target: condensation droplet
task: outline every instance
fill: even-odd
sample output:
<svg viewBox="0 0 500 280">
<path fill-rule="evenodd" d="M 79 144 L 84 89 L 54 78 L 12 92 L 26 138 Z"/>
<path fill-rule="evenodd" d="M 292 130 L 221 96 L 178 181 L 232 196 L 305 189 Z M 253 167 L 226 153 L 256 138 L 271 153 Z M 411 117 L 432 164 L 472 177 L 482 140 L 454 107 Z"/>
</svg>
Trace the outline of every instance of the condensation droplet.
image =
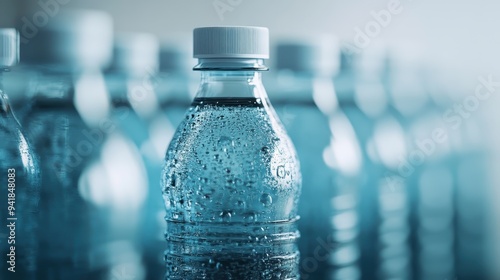
<svg viewBox="0 0 500 280">
<path fill-rule="evenodd" d="M 266 206 L 266 207 L 271 205 L 273 201 L 272 196 L 266 193 L 265 193 L 263 194 L 262 194 L 260 198 L 260 202 L 265 206 Z"/>
<path fill-rule="evenodd" d="M 247 207 L 246 206 L 246 202 L 241 200 L 238 200 L 236 203 L 237 206 L 243 208 Z"/>
<path fill-rule="evenodd" d="M 269 148 L 266 146 L 265 146 L 261 148 L 261 152 L 266 155 L 269 154 Z"/>
<path fill-rule="evenodd" d="M 231 213 L 234 211 L 228 210 L 224 210 L 226 211 L 222 211 L 219 215 L 220 218 L 224 221 L 229 221 L 231 218 L 233 214 Z"/>
<path fill-rule="evenodd" d="M 257 214 L 253 212 L 247 212 L 243 214 L 243 217 L 245 221 L 249 222 L 253 222 L 257 220 Z"/>
</svg>

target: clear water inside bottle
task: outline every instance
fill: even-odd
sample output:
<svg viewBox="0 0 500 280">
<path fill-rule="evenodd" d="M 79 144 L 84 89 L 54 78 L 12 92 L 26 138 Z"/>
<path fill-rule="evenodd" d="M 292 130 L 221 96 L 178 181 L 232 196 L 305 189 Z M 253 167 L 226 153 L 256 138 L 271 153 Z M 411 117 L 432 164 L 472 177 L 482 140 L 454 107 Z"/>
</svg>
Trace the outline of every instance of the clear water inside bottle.
<svg viewBox="0 0 500 280">
<path fill-rule="evenodd" d="M 289 152 L 293 147 L 281 124 L 269 115 L 274 113 L 264 98 L 196 98 L 178 129 L 167 153 L 162 185 L 166 211 L 167 229 L 165 234 L 168 244 L 166 252 L 167 279 L 202 279 L 206 277 L 213 279 L 298 279 L 298 250 L 295 242 L 298 237 L 295 221 L 297 217 L 296 209 L 300 182 L 300 172 L 295 154 Z"/>
</svg>

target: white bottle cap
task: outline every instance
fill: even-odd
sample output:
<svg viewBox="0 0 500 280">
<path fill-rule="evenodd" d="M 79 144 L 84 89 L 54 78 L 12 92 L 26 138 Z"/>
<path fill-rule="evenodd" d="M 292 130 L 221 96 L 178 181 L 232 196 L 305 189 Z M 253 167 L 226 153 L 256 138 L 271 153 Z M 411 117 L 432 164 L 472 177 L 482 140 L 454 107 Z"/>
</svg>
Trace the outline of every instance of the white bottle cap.
<svg viewBox="0 0 500 280">
<path fill-rule="evenodd" d="M 0 67 L 8 67 L 17 64 L 19 57 L 19 36 L 17 31 L 13 28 L 0 28 Z"/>
<path fill-rule="evenodd" d="M 153 35 L 145 33 L 130 33 L 128 34 L 121 34 L 115 38 L 113 61 L 110 70 L 134 74 L 156 73 L 158 69 L 159 59 L 159 40 Z"/>
<path fill-rule="evenodd" d="M 111 16 L 105 12 L 92 10 L 61 10 L 58 14 L 48 20 L 48 24 L 35 30 L 30 36 L 26 36 L 21 33 L 22 38 L 26 41 L 21 44 L 21 61 L 31 64 L 54 65 L 60 67 L 68 68 L 103 67 L 109 63 L 112 57 L 113 37 L 113 24 Z"/>
<path fill-rule="evenodd" d="M 193 45 L 195 58 L 236 58 L 259 59 L 269 59 L 269 29 L 262 27 L 236 26 L 225 26 L 223 27 L 204 27 L 194 29 L 193 34 L 194 43 Z"/>
<path fill-rule="evenodd" d="M 334 37 L 326 36 L 311 38 L 308 40 L 288 40 L 278 43 L 276 47 L 276 65 L 277 69 L 282 70 L 286 69 L 291 71 L 312 74 L 334 75 L 338 72 L 340 64 L 340 48 L 338 42 Z"/>
</svg>

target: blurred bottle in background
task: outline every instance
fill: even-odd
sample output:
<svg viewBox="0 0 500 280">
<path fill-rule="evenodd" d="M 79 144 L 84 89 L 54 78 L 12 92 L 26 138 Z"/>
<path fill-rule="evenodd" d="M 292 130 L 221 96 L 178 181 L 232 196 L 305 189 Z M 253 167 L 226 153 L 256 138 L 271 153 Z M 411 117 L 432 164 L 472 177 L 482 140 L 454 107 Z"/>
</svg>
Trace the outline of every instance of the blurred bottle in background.
<svg viewBox="0 0 500 280">
<path fill-rule="evenodd" d="M 390 102 L 401 117 L 409 149 L 408 156 L 402 159 L 398 171 L 399 179 L 406 183 L 408 190 L 408 200 L 410 204 L 410 222 L 411 228 L 410 241 L 412 253 L 412 269 L 414 279 L 452 279 L 456 274 L 454 257 L 455 253 L 454 245 L 456 238 L 454 230 L 455 208 L 454 198 L 457 190 L 457 182 L 453 175 L 453 166 L 457 159 L 457 155 L 450 144 L 449 138 L 458 136 L 449 132 L 442 117 L 444 111 L 430 94 L 425 83 L 422 60 L 417 51 L 406 48 L 398 48 L 391 51 L 389 61 L 388 90 L 390 94 Z"/>
<path fill-rule="evenodd" d="M 106 13 L 95 11 L 61 11 L 58 15 L 50 19 L 45 27 L 38 29 L 37 34 L 26 43 L 22 44 L 21 53 L 22 62 L 35 70 L 37 74 L 28 94 L 34 102 L 22 123 L 32 138 L 42 163 L 41 168 L 43 173 L 40 216 L 43 227 L 39 234 L 40 242 L 39 277 L 45 279 L 64 279 L 88 277 L 95 277 L 94 272 L 99 271 L 106 262 L 98 253 L 104 239 L 99 230 L 106 226 L 101 219 L 97 218 L 97 208 L 89 201 L 90 193 L 79 184 L 81 173 L 92 158 L 98 156 L 104 137 L 112 127 L 107 120 L 110 104 L 101 70 L 110 61 L 112 50 L 112 20 Z"/>
<path fill-rule="evenodd" d="M 159 163 L 150 161 L 143 153 L 148 149 L 149 134 L 148 127 L 150 121 L 157 114 L 159 109 L 154 90 L 154 77 L 158 70 L 159 42 L 153 35 L 139 33 L 119 34 L 115 39 L 113 60 L 106 72 L 106 83 L 111 103 L 110 121 L 114 127 L 106 136 L 99 156 L 85 172 L 83 181 L 91 194 L 93 201 L 100 209 L 100 218 L 106 220 L 107 228 L 102 230 L 106 237 L 107 246 L 102 248 L 102 253 L 109 261 L 108 270 L 111 274 L 127 266 L 129 276 L 140 279 L 150 272 L 154 275 L 153 268 L 147 268 L 143 265 L 152 263 L 154 257 L 148 255 L 148 249 L 152 248 L 153 239 L 159 235 L 161 230 L 156 221 L 157 212 L 162 208 L 160 193 L 158 189 L 161 167 Z M 162 272 L 156 271 L 157 278 L 162 276 Z M 157 253 L 157 258 L 161 258 L 161 252 Z"/>
<path fill-rule="evenodd" d="M 1 177 L 0 200 L 0 219 L 6 223 L 0 230 L 1 242 L 0 250 L 3 260 L 0 265 L 0 279 L 35 279 L 39 268 L 37 263 L 38 257 L 44 252 L 39 249 L 38 240 L 41 226 L 39 222 L 40 183 L 40 165 L 38 159 L 33 150 L 12 110 L 9 100 L 3 86 L 3 73 L 18 62 L 19 56 L 19 36 L 16 30 L 12 28 L 0 28 L 0 144 L 0 171 Z"/>
<path fill-rule="evenodd" d="M 251 27 L 209 27 L 194 29 L 194 56 L 200 60 L 195 69 L 202 71 L 201 83 L 196 97 L 187 112 L 168 148 L 163 173 L 162 187 L 167 221 L 166 279 L 299 279 L 296 219 L 301 177 L 298 160 L 292 145 L 270 104 L 261 81 L 261 71 L 268 70 L 263 61 L 269 57 L 268 32 L 267 28 Z"/>
<path fill-rule="evenodd" d="M 16 114 L 16 117 L 20 123 L 23 123 L 23 119 L 29 110 L 32 104 L 32 99 L 26 94 L 29 90 L 32 81 L 36 73 L 30 68 L 22 64 L 18 64 L 11 67 L 9 71 L 4 73 L 4 86 L 5 90 L 9 93 L 9 101 L 13 110 Z"/>
<path fill-rule="evenodd" d="M 492 117 L 478 114 L 463 122 L 463 126 L 460 130 L 461 142 L 461 147 L 458 160 L 454 170 L 454 177 L 456 181 L 457 188 L 455 200 L 456 230 L 456 274 L 458 279 L 488 279 L 488 257 L 487 252 L 490 248 L 487 239 L 487 231 L 490 226 L 489 220 L 491 219 L 488 212 L 488 197 L 494 186 L 490 185 L 490 176 L 488 169 L 492 162 L 491 148 L 487 146 L 488 136 L 488 119 Z M 468 93 L 469 97 L 474 93 Z"/>
<path fill-rule="evenodd" d="M 453 159 L 450 165 L 454 187 L 453 204 L 454 256 L 455 274 L 458 279 L 489 279 L 488 256 L 492 247 L 488 240 L 488 231 L 491 225 L 488 221 L 493 213 L 488 213 L 491 201 L 488 197 L 493 188 L 490 181 L 491 175 L 488 167 L 493 165 L 493 152 L 487 141 L 493 138 L 488 127 L 491 116 L 483 109 L 492 93 L 485 87 L 480 77 L 475 88 L 468 88 L 459 81 L 450 82 L 444 74 L 427 70 L 426 77 L 429 93 L 438 104 L 448 137 L 448 142 L 451 147 Z"/>
<path fill-rule="evenodd" d="M 387 74 L 387 55 L 384 47 L 373 45 L 359 53 L 354 53 L 347 51 L 342 52 L 340 73 L 335 79 L 336 92 L 340 107 L 354 127 L 355 133 L 362 150 L 362 168 L 359 178 L 357 210 L 360 229 L 359 239 L 360 257 L 360 265 L 363 279 L 407 279 L 411 277 L 410 260 L 410 252 L 408 244 L 409 228 L 408 220 L 409 208 L 407 199 L 405 182 L 398 179 L 397 173 L 400 158 L 405 158 L 407 151 L 404 131 L 399 119 L 399 115 L 389 106 L 385 78 Z"/>
<path fill-rule="evenodd" d="M 301 255 L 300 267 L 302 279 L 359 279 L 360 273 L 357 263 L 359 255 L 357 241 L 358 229 L 356 207 L 357 176 L 361 166 L 361 152 L 352 126 L 344 114 L 339 109 L 332 79 L 339 69 L 340 50 L 335 39 L 325 36 L 307 40 L 291 40 L 279 42 L 276 47 L 274 75 L 265 80 L 270 93 L 270 98 L 276 110 L 295 146 L 300 160 L 303 179 L 303 187 L 299 205 L 299 229 L 301 233 L 299 244 Z"/>
</svg>

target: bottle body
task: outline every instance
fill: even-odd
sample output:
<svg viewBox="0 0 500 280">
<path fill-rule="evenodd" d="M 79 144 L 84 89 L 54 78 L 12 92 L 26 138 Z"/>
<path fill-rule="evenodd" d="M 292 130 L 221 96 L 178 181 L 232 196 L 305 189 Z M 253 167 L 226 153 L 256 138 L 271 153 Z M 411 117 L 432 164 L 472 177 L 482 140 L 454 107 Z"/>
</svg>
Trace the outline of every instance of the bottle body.
<svg viewBox="0 0 500 280">
<path fill-rule="evenodd" d="M 6 224 L 0 232 L 2 236 L 1 254 L 7 259 L 0 264 L 2 278 L 17 279 L 31 279 L 36 276 L 39 268 L 37 261 L 40 254 L 38 234 L 40 233 L 39 207 L 40 199 L 41 178 L 39 161 L 31 145 L 25 136 L 17 120 L 13 114 L 7 96 L 3 90 L 0 80 L 0 136 L 2 140 L 0 147 L 0 161 L 2 188 L 0 188 L 1 205 L 0 217 Z"/>
<path fill-rule="evenodd" d="M 162 218 L 163 210 L 163 205 L 158 186 L 160 179 L 161 167 L 158 152 L 155 148 L 155 133 L 149 125 L 162 120 L 155 101 L 153 82 L 150 75 L 129 75 L 128 73 L 114 72 L 107 74 L 107 87 L 112 100 L 110 119 L 115 125 L 115 130 L 111 132 L 109 137 L 105 142 L 111 144 L 103 148 L 100 163 L 106 165 L 109 176 L 127 179 L 108 183 L 109 187 L 117 191 L 115 197 L 121 194 L 120 198 L 115 201 L 115 216 L 121 216 L 121 223 L 115 223 L 116 235 L 111 239 L 124 241 L 130 244 L 129 261 L 133 261 L 147 277 L 156 277 L 163 273 L 163 243 L 164 223 Z M 121 143 L 120 156 L 116 153 L 117 140 Z M 107 156 L 110 160 L 103 160 Z"/>
<path fill-rule="evenodd" d="M 78 107 L 76 95 L 81 94 L 77 85 L 77 75 L 67 73 L 39 70 L 34 88 L 33 104 L 23 120 L 23 126 L 29 131 L 42 162 L 41 169 L 42 175 L 41 210 L 40 217 L 44 227 L 40 234 L 40 248 L 44 253 L 39 260 L 41 268 L 40 275 L 49 279 L 58 279 L 76 276 L 90 275 L 97 272 L 104 262 L 101 258 L 98 262 L 95 256 L 102 256 L 102 248 L 106 235 L 100 234 L 105 222 L 99 215 L 93 201 L 95 195 L 82 179 L 82 175 L 92 160 L 98 156 L 110 124 L 103 122 L 98 126 L 89 126 Z M 98 91 L 99 87 L 93 84 L 94 94 L 105 94 Z"/>
<path fill-rule="evenodd" d="M 379 72 L 372 71 L 367 74 L 363 72 L 356 73 L 349 69 L 345 69 L 336 79 L 337 91 L 340 107 L 354 127 L 355 133 L 360 145 L 362 154 L 362 170 L 359 177 L 357 210 L 360 228 L 359 237 L 361 279 L 385 279 L 394 277 L 400 279 L 407 279 L 411 277 L 411 256 L 409 244 L 410 227 L 409 222 L 409 206 L 407 189 L 408 181 L 400 179 L 398 170 L 401 158 L 405 158 L 407 153 L 407 143 L 399 115 L 387 105 L 387 93 Z"/>
<path fill-rule="evenodd" d="M 298 235 L 295 224 L 297 217 L 297 207 L 301 178 L 298 161 L 293 147 L 281 124 L 277 120 L 260 81 L 260 73 L 240 71 L 205 72 L 197 96 L 188 110 L 167 151 L 162 181 L 163 194 L 166 210 L 167 229 L 166 237 L 169 244 L 166 253 L 167 279 L 192 279 L 191 269 L 195 269 L 199 275 L 206 275 L 215 279 L 298 279 L 298 252 L 295 242 Z"/>
</svg>

